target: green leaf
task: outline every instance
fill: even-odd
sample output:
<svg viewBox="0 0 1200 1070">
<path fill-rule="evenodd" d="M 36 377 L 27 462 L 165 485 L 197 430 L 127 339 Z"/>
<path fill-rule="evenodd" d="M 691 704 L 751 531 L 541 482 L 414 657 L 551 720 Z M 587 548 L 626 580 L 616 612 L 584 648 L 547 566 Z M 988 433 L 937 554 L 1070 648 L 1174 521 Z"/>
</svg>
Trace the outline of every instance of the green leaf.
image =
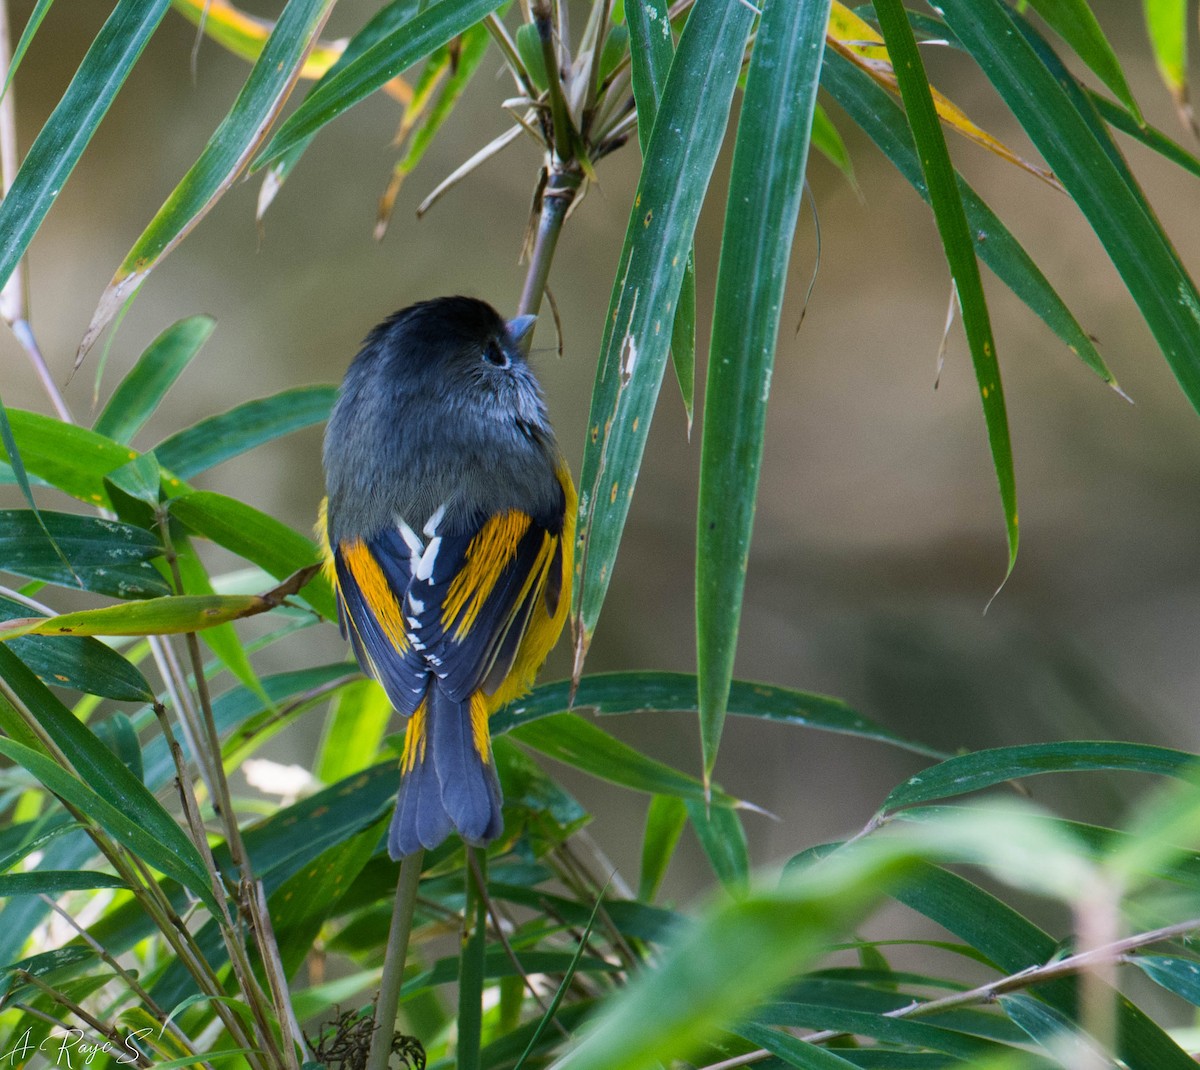
<svg viewBox="0 0 1200 1070">
<path fill-rule="evenodd" d="M 1177 101 L 1185 100 L 1187 88 L 1187 36 L 1188 16 L 1186 0 L 1142 0 L 1147 30 L 1159 75 Z"/>
<path fill-rule="evenodd" d="M 693 799 L 686 799 L 685 804 L 687 812 L 702 847 L 722 885 L 736 894 L 744 892 L 749 880 L 749 859 L 747 838 L 739 815 L 733 810 L 714 806 L 710 807 Z"/>
<path fill-rule="evenodd" d="M 116 712 L 94 725 L 95 735 L 121 762 L 139 782 L 144 782 L 144 767 L 143 756 L 136 730 L 128 716 L 120 712 Z"/>
<path fill-rule="evenodd" d="M 674 43 L 667 4 L 662 0 L 646 0 L 630 5 L 626 12 L 630 45 L 632 86 L 637 110 L 639 146 L 645 156 L 662 92 L 674 54 Z M 695 273 L 694 250 L 690 248 L 682 282 L 672 329 L 671 348 L 672 363 L 681 392 L 690 432 L 694 413 L 695 365 Z"/>
<path fill-rule="evenodd" d="M 49 618 L 23 618 L 0 626 L 0 640 L 26 635 L 129 636 L 175 634 L 199 631 L 211 626 L 269 611 L 281 605 L 281 598 L 265 595 L 157 597 L 136 603 L 117 604 L 100 609 L 64 614 Z"/>
<path fill-rule="evenodd" d="M 992 270 L 1095 374 L 1114 387 L 1116 382 L 1087 333 L 1083 330 L 1051 285 L 1003 223 L 960 176 L 957 180 L 977 253 Z M 890 94 L 847 60 L 827 50 L 821 82 L 858 125 L 866 132 L 902 175 L 927 202 L 929 195 L 905 116 Z"/>
<path fill-rule="evenodd" d="M 97 785 L 113 792 L 112 802 L 48 758 L 10 739 L 0 738 L 0 752 L 28 770 L 49 790 L 93 820 L 114 838 L 147 863 L 179 881 L 215 913 L 218 907 L 198 852 L 152 796 L 109 753 L 109 758 L 129 779 L 126 785 L 116 786 L 110 781 Z M 173 831 L 168 840 L 160 839 L 159 830 L 167 826 L 154 813 L 155 806 Z M 130 797 L 128 785 L 135 785 L 141 792 Z M 151 817 L 154 834 L 147 830 L 146 817 Z M 98 741 L 96 745 L 107 752 Z"/>
<path fill-rule="evenodd" d="M 829 942 L 858 923 L 881 893 L 903 874 L 909 864 L 903 851 L 891 847 L 826 862 L 771 889 L 754 891 L 741 898 L 724 897 L 708 908 L 695 925 L 680 931 L 654 967 L 643 969 L 595 1015 L 581 1039 L 553 1064 L 554 1070 L 642 1070 L 688 1057 L 720 1028 L 745 1017 L 750 1010 L 827 948 Z"/>
<path fill-rule="evenodd" d="M 854 190 L 858 189 L 852 160 L 840 133 L 824 108 L 818 103 L 814 108 L 811 136 L 812 148 L 816 149 L 841 171 Z"/>
<path fill-rule="evenodd" d="M 1089 5 L 1085 0 L 1029 0 L 1030 5 L 1062 38 L 1100 79 L 1122 102 L 1137 122 L 1142 122 L 1141 112 L 1126 81 L 1119 61 Z"/>
<path fill-rule="evenodd" d="M 531 21 L 518 26 L 514 37 L 514 41 L 518 55 L 533 87 L 543 93 L 548 87 L 548 80 L 540 36 L 537 28 Z"/>
<path fill-rule="evenodd" d="M 14 443 L 25 468 L 66 493 L 92 506 L 109 508 L 112 504 L 104 479 L 108 474 L 138 457 L 138 453 L 97 433 L 38 413 L 11 409 L 7 413 L 13 434 Z M 0 458 L 11 462 L 14 458 L 7 443 Z"/>
<path fill-rule="evenodd" d="M 141 355 L 134 366 L 114 391 L 94 425 L 95 431 L 117 442 L 129 443 L 148 420 L 174 382 L 200 350 L 216 326 L 215 320 L 206 315 L 197 315 L 179 321 L 160 334 Z"/>
<path fill-rule="evenodd" d="M 255 170 L 274 160 L 403 71 L 479 21 L 499 7 L 502 0 L 442 0 L 387 34 L 312 92 L 282 126 L 253 164 Z"/>
<path fill-rule="evenodd" d="M 1117 104 L 1097 93 L 1085 90 L 1089 101 L 1103 119 L 1113 127 L 1130 136 L 1194 176 L 1200 176 L 1200 159 L 1168 137 L 1159 129 L 1145 122 L 1140 124 L 1126 111 Z"/>
<path fill-rule="evenodd" d="M 992 895 L 956 875 L 926 864 L 918 864 L 905 883 L 892 890 L 891 895 L 962 939 L 986 955 L 1002 974 L 1011 974 L 1049 961 L 1060 951 L 1056 940 Z M 1153 1021 L 1126 999 L 1113 1001 L 1118 1021 L 1119 1054 L 1131 1070 L 1195 1070 L 1189 1056 Z M 1048 981 L 1038 985 L 1038 997 L 1064 1015 L 1074 1014 L 1077 1006 L 1077 983 L 1074 977 Z"/>
<path fill-rule="evenodd" d="M 612 572 L 663 375 L 677 303 L 698 216 L 724 134 L 744 48 L 754 19 L 755 9 L 737 0 L 699 0 L 690 12 L 663 91 L 630 218 L 605 327 L 592 397 L 581 482 L 577 559 L 579 576 L 572 595 L 577 637 L 576 670 L 578 674 L 596 626 Z"/>
<path fill-rule="evenodd" d="M 33 142 L 0 207 L 0 287 L 7 282 L 133 66 L 167 10 L 170 0 L 120 0 L 92 43 L 69 86 Z"/>
<path fill-rule="evenodd" d="M 225 413 L 204 420 L 163 440 L 154 448 L 160 464 L 185 480 L 258 446 L 282 436 L 326 420 L 336 395 L 336 388 L 331 386 L 308 386 L 289 389 L 268 397 L 244 403 Z"/>
<path fill-rule="evenodd" d="M 141 528 L 111 520 L 56 512 L 41 512 L 41 524 L 30 510 L 0 510 L 0 569 L 66 587 L 81 588 L 121 598 L 146 598 L 169 593 L 170 589 L 149 561 L 163 553 L 156 537 Z"/>
<path fill-rule="evenodd" d="M 893 790 L 879 812 L 888 813 L 904 806 L 961 795 L 1007 781 L 1046 773 L 1109 770 L 1120 770 L 1186 778 L 1194 777 L 1200 761 L 1194 754 L 1143 744 L 1100 741 L 1070 741 L 1061 743 L 1035 744 L 978 751 L 958 756 L 924 770 Z"/>
<path fill-rule="evenodd" d="M 1092 1040 L 1081 1033 L 1067 1015 L 1031 996 L 1018 993 L 997 997 L 1001 1006 L 1011 1019 L 1042 1047 L 1054 1057 L 1056 1065 L 1067 1067 L 1091 1065 L 1111 1065 L 1111 1056 L 1101 1050 Z"/>
<path fill-rule="evenodd" d="M 334 0 L 288 0 L 235 102 L 189 170 L 136 241 L 102 295 L 79 350 L 83 354 L 158 263 L 181 241 L 232 185 L 261 143 L 283 106 L 300 73 L 305 58 L 331 10 Z"/>
<path fill-rule="evenodd" d="M 316 776 L 327 784 L 338 781 L 370 765 L 378 751 L 392 713 L 391 704 L 382 688 L 372 680 L 362 678 L 341 689 L 331 706 L 320 745 L 314 771 Z"/>
<path fill-rule="evenodd" d="M 665 794 L 705 802 L 705 789 L 699 780 L 645 756 L 573 713 L 558 713 L 509 729 L 510 736 L 554 759 L 616 784 L 653 794 Z M 716 808 L 732 806 L 736 801 L 719 790 L 713 790 L 712 797 Z"/>
<path fill-rule="evenodd" d="M 949 0 L 941 6 L 948 23 L 986 74 L 1092 226 L 1141 311 L 1192 407 L 1200 409 L 1200 294 L 1127 171 L 1119 167 L 1065 87 L 1044 64 L 1021 32 L 1000 0 Z"/>
<path fill-rule="evenodd" d="M 120 701 L 153 702 L 154 695 L 150 686 L 138 669 L 114 650 L 94 638 L 48 637 L 30 636 L 9 641 L 8 647 L 43 683 L 53 686 L 71 688 L 82 692 Z M 0 621 L 29 616 L 30 611 L 27 605 L 0 597 Z"/>
<path fill-rule="evenodd" d="M 791 0 L 768 0 L 763 6 L 747 78 L 730 180 L 714 307 L 701 456 L 697 522 L 696 623 L 701 741 L 705 782 L 712 776 L 724 723 L 734 663 L 762 457 L 768 399 L 787 270 L 805 178 L 809 141 L 830 7 L 828 2 L 798 4 Z"/>
<path fill-rule="evenodd" d="M 876 0 L 874 5 L 893 66 L 920 159 L 932 207 L 945 252 L 972 357 L 1005 518 L 1008 547 L 1007 579 L 1015 564 L 1019 534 L 1014 464 L 1005 402 L 987 304 L 964 205 L 918 48 L 901 0 Z"/>
<path fill-rule="evenodd" d="M 601 715 L 659 711 L 697 712 L 697 686 L 694 674 L 651 672 L 595 674 L 584 677 L 572 702 L 570 681 L 558 681 L 539 685 L 528 695 L 497 712 L 489 721 L 494 735 L 545 716 L 568 710 L 591 710 Z M 730 691 L 729 713 L 760 718 L 775 722 L 867 738 L 940 759 L 947 756 L 942 752 L 905 739 L 861 716 L 840 699 L 752 682 L 734 681 Z"/>
<path fill-rule="evenodd" d="M 277 520 L 237 500 L 212 492 L 199 491 L 185 493 L 169 501 L 169 512 L 198 534 L 252 562 L 277 579 L 282 580 L 321 558 L 314 543 Z M 326 620 L 337 620 L 335 597 L 328 579 L 323 572 L 313 577 L 298 593 Z"/>
<path fill-rule="evenodd" d="M 768 1051 L 788 1065 L 807 1070 L 848 1070 L 858 1065 L 831 1051 L 806 1042 L 789 1034 L 753 1023 L 747 1023 L 738 1027 L 737 1032 L 748 1041 Z"/>
<path fill-rule="evenodd" d="M 6 94 L 26 52 L 51 5 L 54 0 L 38 0 L 25 25 L 17 44 L 12 53 L 2 90 L 0 90 L 0 99 Z"/>
<path fill-rule="evenodd" d="M 162 492 L 162 473 L 155 454 L 150 450 L 105 476 L 107 484 L 136 501 L 148 506 L 153 510 L 157 510 Z"/>
<path fill-rule="evenodd" d="M 1127 957 L 1124 961 L 1135 965 L 1153 981 L 1194 1005 L 1200 1006 L 1200 963 L 1194 959 L 1177 956 L 1137 954 Z"/>
<path fill-rule="evenodd" d="M 654 795 L 648 808 L 642 849 L 638 899 L 649 904 L 656 898 L 688 816 L 687 809 L 683 801 L 674 796 Z"/>
<path fill-rule="evenodd" d="M 30 872 L 11 874 L 0 874 L 0 897 L 9 897 L 19 895 L 46 895 L 56 897 L 70 891 L 126 887 L 125 881 L 114 875 L 92 871 L 73 871 L 38 870 Z"/>
</svg>

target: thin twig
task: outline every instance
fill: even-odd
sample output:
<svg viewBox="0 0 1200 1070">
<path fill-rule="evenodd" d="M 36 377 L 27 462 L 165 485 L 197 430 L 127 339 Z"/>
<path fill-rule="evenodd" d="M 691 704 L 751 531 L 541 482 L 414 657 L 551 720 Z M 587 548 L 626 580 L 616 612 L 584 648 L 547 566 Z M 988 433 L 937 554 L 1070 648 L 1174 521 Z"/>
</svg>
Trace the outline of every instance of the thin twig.
<svg viewBox="0 0 1200 1070">
<path fill-rule="evenodd" d="M 1100 966 L 1127 963 L 1131 952 L 1149 945 L 1200 931 L 1200 918 L 1194 918 L 1187 921 L 1130 936 L 1101 946 L 1037 966 L 1033 966 L 969 990 L 928 1001 L 917 1001 L 883 1013 L 882 1017 L 897 1019 L 924 1016 L 978 1003 L 986 1003 L 1005 993 L 1021 990 L 1046 982 L 1072 976 Z M 721 1062 L 707 1065 L 703 1070 L 731 1070 L 767 1059 L 772 1054 L 762 1048 Z M 815 1044 L 846 1035 L 845 1031 L 827 1030 L 808 1034 L 798 1038 L 807 1043 Z"/>
</svg>

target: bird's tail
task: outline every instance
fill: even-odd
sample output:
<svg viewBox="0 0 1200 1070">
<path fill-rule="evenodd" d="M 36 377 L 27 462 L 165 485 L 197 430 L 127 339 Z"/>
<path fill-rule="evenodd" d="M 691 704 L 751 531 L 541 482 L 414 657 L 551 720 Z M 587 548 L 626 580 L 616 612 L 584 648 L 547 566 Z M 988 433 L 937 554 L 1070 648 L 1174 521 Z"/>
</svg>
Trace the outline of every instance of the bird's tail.
<svg viewBox="0 0 1200 1070">
<path fill-rule="evenodd" d="M 430 686 L 425 699 L 409 720 L 401 763 L 402 779 L 388 842 L 390 856 L 395 859 L 437 846 L 454 830 L 467 843 L 477 847 L 492 841 L 502 830 L 502 796 L 491 753 L 486 702 L 481 692 L 462 702 L 448 698 L 435 681 Z"/>
</svg>

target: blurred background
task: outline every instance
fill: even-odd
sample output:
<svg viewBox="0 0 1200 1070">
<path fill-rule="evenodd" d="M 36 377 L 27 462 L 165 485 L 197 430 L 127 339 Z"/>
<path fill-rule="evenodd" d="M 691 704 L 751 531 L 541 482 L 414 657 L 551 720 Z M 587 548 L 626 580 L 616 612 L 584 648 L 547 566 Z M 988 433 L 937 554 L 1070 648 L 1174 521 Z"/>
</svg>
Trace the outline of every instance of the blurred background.
<svg viewBox="0 0 1200 1070">
<path fill-rule="evenodd" d="M 812 212 L 802 208 L 773 384 L 766 452 L 736 675 L 838 696 L 895 732 L 947 750 L 1074 738 L 1120 738 L 1200 751 L 1195 699 L 1200 683 L 1200 425 L 1098 243 L 1064 195 L 951 134 L 951 152 L 966 177 L 1014 231 L 1099 345 L 1132 405 L 1101 383 L 993 278 L 986 278 L 1014 442 L 1022 528 L 1016 571 L 985 612 L 1007 564 L 1002 516 L 967 348 L 955 323 L 939 383 L 936 367 L 951 289 L 937 234 L 926 206 L 828 98 L 821 97 L 851 148 L 859 191 L 816 155 L 808 174 L 820 230 L 820 264 L 810 302 L 804 300 L 818 253 Z M 511 311 L 524 274 L 517 260 L 540 158 L 531 141 L 520 140 L 417 221 L 413 209 L 434 184 L 508 124 L 499 104 L 513 89 L 491 58 L 399 198 L 386 240 L 371 239 L 377 199 L 389 180 L 399 106 L 378 94 L 325 129 L 256 229 L 257 179 L 239 184 L 151 277 L 117 331 L 100 388 L 102 400 L 160 330 L 190 313 L 211 313 L 219 327 L 137 444 L 144 447 L 204 417 L 293 385 L 338 381 L 368 328 L 399 306 L 443 293 L 470 293 Z M 57 379 L 66 382 L 81 334 L 109 277 L 230 106 L 249 67 L 204 39 L 192 74 L 194 26 L 169 12 L 31 247 L 32 324 Z M 668 372 L 616 572 L 587 670 L 650 668 L 694 671 L 693 563 L 699 421 L 690 435 L 675 383 Z M 890 788 L 928 761 L 866 741 L 730 718 L 716 774 L 725 788 L 779 817 L 746 816 L 753 860 L 769 864 L 862 826 Z M 534 356 L 564 448 L 577 473 L 595 361 L 638 165 L 635 144 L 600 164 L 599 178 L 567 225 L 549 281 L 561 312 L 566 356 L 557 358 L 549 316 L 538 326 Z M 195 482 L 240 497 L 302 531 L 310 530 L 322 492 L 319 428 L 231 461 Z M 15 81 L 23 151 L 56 103 L 110 5 L 70 3 L 53 6 Z M 1200 269 L 1200 183 L 1124 141 L 1151 201 L 1193 275 Z M 1194 149 L 1153 69 L 1136 4 L 1095 5 L 1148 119 Z M 558 769 L 595 818 L 593 836 L 626 877 L 635 883 L 646 799 Z M 930 47 L 925 56 L 935 83 L 981 125 L 1031 159 L 1037 157 L 988 86 L 965 58 Z M 698 772 L 699 744 L 692 716 L 609 717 L 603 727 L 668 762 Z M 1073 817 L 1085 791 L 1090 821 L 1117 820 L 1143 781 L 1033 780 L 1034 796 Z M 701 387 L 723 206 L 725 155 L 697 234 Z M 310 629 L 267 653 L 263 673 L 341 658 L 346 652 L 334 628 Z M 16 343 L 0 333 L 0 390 L 7 405 L 50 411 Z M 269 744 L 275 760 L 307 762 L 320 728 L 319 712 Z M 668 896 L 711 883 L 698 847 L 686 843 L 667 882 Z M 90 423 L 99 346 L 66 390 L 77 419 Z M 326 36 L 352 34 L 379 4 L 340 0 Z M 12 0 L 14 32 L 23 27 L 33 0 Z M 542 678 L 569 671 L 563 643 Z M 282 3 L 246 1 L 248 11 L 274 17 Z"/>
</svg>

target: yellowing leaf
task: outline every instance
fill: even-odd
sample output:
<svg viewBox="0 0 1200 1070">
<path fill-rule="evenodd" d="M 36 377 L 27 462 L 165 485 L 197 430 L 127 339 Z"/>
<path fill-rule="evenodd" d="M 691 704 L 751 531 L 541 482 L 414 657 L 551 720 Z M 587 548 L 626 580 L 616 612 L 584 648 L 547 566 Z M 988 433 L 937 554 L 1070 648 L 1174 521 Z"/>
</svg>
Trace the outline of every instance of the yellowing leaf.
<svg viewBox="0 0 1200 1070">
<path fill-rule="evenodd" d="M 898 95 L 898 86 L 890 58 L 881 37 L 873 27 L 838 0 L 832 0 L 826 43 L 890 91 Z M 1005 160 L 1025 170 L 1061 192 L 1063 187 L 1049 170 L 1026 161 L 997 139 L 973 123 L 966 114 L 936 89 L 930 88 L 938 114 L 943 123 Z"/>
<path fill-rule="evenodd" d="M 273 22 L 248 15 L 226 0 L 172 0 L 175 7 L 182 15 L 195 24 L 211 39 L 238 57 L 252 62 L 256 61 L 273 28 Z M 307 57 L 299 76 L 305 80 L 314 80 L 323 76 L 341 56 L 346 45 L 345 38 L 330 42 L 318 42 Z M 402 77 L 397 76 L 383 86 L 383 90 L 402 104 L 407 104 L 412 96 L 411 88 Z"/>
</svg>

